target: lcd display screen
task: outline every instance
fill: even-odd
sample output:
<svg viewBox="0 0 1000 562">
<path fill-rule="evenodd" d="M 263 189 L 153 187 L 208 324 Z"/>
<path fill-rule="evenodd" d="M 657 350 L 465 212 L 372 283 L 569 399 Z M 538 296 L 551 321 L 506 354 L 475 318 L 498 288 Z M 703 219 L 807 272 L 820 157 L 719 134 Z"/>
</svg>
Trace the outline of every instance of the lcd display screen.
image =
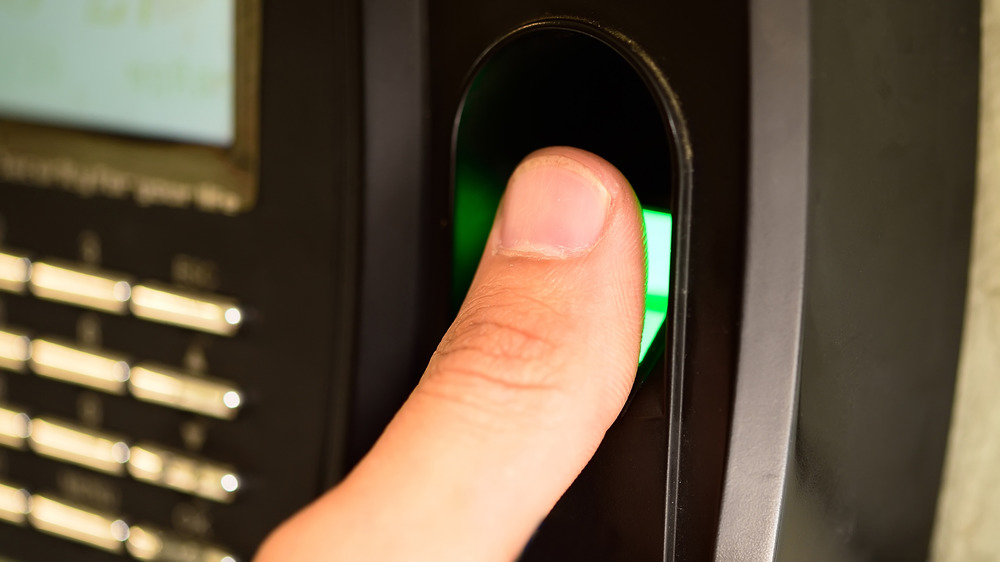
<svg viewBox="0 0 1000 562">
<path fill-rule="evenodd" d="M 149 138 L 224 147 L 233 144 L 235 132 L 235 0 L 0 0 L 0 115 L 8 119 Z"/>
</svg>

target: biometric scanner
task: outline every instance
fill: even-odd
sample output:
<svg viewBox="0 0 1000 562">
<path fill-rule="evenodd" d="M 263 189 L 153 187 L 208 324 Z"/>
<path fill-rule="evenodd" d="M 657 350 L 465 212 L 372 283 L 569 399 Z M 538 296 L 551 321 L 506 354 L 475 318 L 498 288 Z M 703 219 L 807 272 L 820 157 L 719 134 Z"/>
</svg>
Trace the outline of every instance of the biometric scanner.
<svg viewBox="0 0 1000 562">
<path fill-rule="evenodd" d="M 523 560 L 849 560 L 925 558 L 946 438 L 963 305 L 975 152 L 979 5 L 972 0 L 903 2 L 756 0 L 740 3 L 667 0 L 351 0 L 292 2 L 242 0 L 38 2 L 0 2 L 0 381 L 0 558 L 19 560 L 249 560 L 266 531 L 337 482 L 366 451 L 413 386 L 454 313 L 506 177 L 526 153 L 549 144 L 569 144 L 597 152 L 624 171 L 644 205 L 650 256 L 646 350 L 630 400 L 594 458 L 532 538 Z"/>
<path fill-rule="evenodd" d="M 672 214 L 670 286 L 661 357 L 646 355 L 630 403 L 585 471 L 545 522 L 525 552 L 525 559 L 814 559 L 919 558 L 926 555 L 946 435 L 961 323 L 975 148 L 977 65 L 974 5 L 883 7 L 764 1 L 750 3 L 745 11 L 666 3 L 605 6 L 586 3 L 435 4 L 430 10 L 431 184 L 451 180 L 449 228 L 455 278 L 468 277 L 469 227 L 483 208 L 490 216 L 505 178 L 528 151 L 552 144 L 571 144 L 603 154 L 629 177 L 644 208 L 656 207 Z M 947 64 L 936 57 L 933 43 L 955 54 Z"/>
</svg>

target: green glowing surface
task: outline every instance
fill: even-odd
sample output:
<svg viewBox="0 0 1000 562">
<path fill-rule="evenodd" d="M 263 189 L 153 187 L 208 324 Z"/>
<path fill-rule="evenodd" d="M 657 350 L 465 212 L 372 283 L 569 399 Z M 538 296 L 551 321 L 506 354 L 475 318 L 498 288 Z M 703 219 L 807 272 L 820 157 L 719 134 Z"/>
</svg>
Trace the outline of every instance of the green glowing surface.
<svg viewBox="0 0 1000 562">
<path fill-rule="evenodd" d="M 640 350 L 640 362 L 642 362 L 666 319 L 669 301 L 672 223 L 672 216 L 668 213 L 643 209 L 643 216 L 646 230 L 647 272 L 646 303 L 645 317 Z"/>
<path fill-rule="evenodd" d="M 457 311 L 470 284 L 480 258 L 504 189 L 504 183 L 493 180 L 497 174 L 483 173 L 479 166 L 463 165 L 460 158 L 456 173 L 456 190 L 454 202 L 452 309 Z M 647 273 L 646 306 L 640 351 L 640 363 L 645 359 L 667 317 L 669 298 L 671 254 L 672 217 L 669 213 L 644 209 L 643 214 L 645 225 L 648 269 Z"/>
<path fill-rule="evenodd" d="M 497 173 L 490 173 L 480 166 L 466 164 L 466 159 L 459 159 L 456 169 L 456 191 L 454 197 L 453 222 L 452 311 L 457 312 L 470 285 L 480 259 L 505 187 L 504 182 L 494 180 L 505 175 Z"/>
</svg>

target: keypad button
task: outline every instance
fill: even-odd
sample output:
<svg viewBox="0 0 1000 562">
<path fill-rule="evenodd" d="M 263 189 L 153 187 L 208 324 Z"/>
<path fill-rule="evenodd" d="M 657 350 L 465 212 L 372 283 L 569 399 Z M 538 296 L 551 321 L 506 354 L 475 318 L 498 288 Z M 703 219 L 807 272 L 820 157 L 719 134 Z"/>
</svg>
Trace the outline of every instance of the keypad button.
<svg viewBox="0 0 1000 562">
<path fill-rule="evenodd" d="M 135 316 L 148 320 L 215 334 L 231 336 L 238 331 L 244 320 L 244 313 L 235 300 L 220 296 L 186 291 L 155 282 L 149 282 L 134 286 L 129 306 Z"/>
<path fill-rule="evenodd" d="M 124 542 L 129 538 L 129 526 L 121 518 L 62 501 L 47 495 L 34 494 L 30 499 L 30 508 L 28 519 L 32 526 L 41 531 L 57 536 L 85 544 L 92 547 L 116 553 L 124 551 Z"/>
<path fill-rule="evenodd" d="M 144 443 L 132 447 L 128 468 L 129 473 L 138 480 L 219 502 L 226 503 L 232 502 L 240 486 L 240 479 L 231 467 L 190 457 L 152 444 Z"/>
<path fill-rule="evenodd" d="M 0 481 L 0 521 L 16 524 L 23 524 L 29 511 L 29 494 L 23 489 L 7 482 Z"/>
<path fill-rule="evenodd" d="M 0 330 L 0 368 L 18 372 L 23 371 L 28 360 L 31 354 L 31 341 L 25 333 L 9 329 Z"/>
<path fill-rule="evenodd" d="M 127 548 L 130 555 L 139 560 L 159 562 L 237 562 L 236 557 L 222 549 L 215 546 L 188 539 L 178 537 L 151 525 L 133 525 L 130 530 L 130 534 L 127 544 Z"/>
<path fill-rule="evenodd" d="M 109 352 L 89 349 L 51 338 L 33 340 L 31 358 L 29 364 L 33 372 L 41 376 L 114 394 L 125 394 L 127 390 L 126 382 L 129 377 L 130 370 L 126 356 Z"/>
<path fill-rule="evenodd" d="M 235 384 L 229 381 L 179 372 L 156 364 L 146 363 L 132 367 L 129 383 L 129 390 L 133 396 L 140 400 L 221 419 L 234 419 L 243 403 L 242 393 Z"/>
<path fill-rule="evenodd" d="M 16 449 L 24 448 L 26 440 L 30 434 L 31 428 L 31 421 L 29 417 L 26 413 L 10 407 L 0 406 L 0 445 Z"/>
<path fill-rule="evenodd" d="M 0 290 L 15 293 L 24 293 L 31 275 L 31 263 L 27 256 L 14 253 L 0 252 Z"/>
<path fill-rule="evenodd" d="M 125 465 L 129 458 L 129 447 L 121 437 L 111 434 L 97 431 L 59 420 L 45 417 L 37 417 L 31 420 L 31 433 L 28 439 L 29 447 L 38 454 L 57 460 L 75 464 L 108 474 L 121 475 L 125 473 Z"/>
<path fill-rule="evenodd" d="M 32 293 L 39 298 L 56 301 L 116 314 L 126 314 L 131 293 L 131 279 L 127 276 L 90 267 L 52 260 L 33 263 L 29 287 Z"/>
</svg>

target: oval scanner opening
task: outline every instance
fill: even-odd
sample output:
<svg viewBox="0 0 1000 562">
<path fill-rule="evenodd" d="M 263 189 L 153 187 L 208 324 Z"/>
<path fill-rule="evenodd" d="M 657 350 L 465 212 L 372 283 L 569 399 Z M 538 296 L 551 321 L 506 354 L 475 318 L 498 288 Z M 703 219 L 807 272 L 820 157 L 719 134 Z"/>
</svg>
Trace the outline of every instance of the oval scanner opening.
<svg viewBox="0 0 1000 562">
<path fill-rule="evenodd" d="M 648 273 L 645 320 L 640 357 L 640 378 L 644 378 L 652 364 L 662 356 L 665 340 L 663 328 L 667 317 L 671 258 L 671 192 L 675 177 L 671 160 L 672 148 L 665 115 L 653 93 L 631 62 L 605 42 L 579 30 L 541 26 L 510 35 L 483 58 L 469 86 L 459 113 L 453 148 L 454 167 L 452 308 L 456 313 L 468 289 L 482 252 L 507 180 L 519 162 L 531 151 L 556 144 L 586 149 L 605 158 L 621 170 L 632 185 L 642 206 L 646 229 Z"/>
</svg>

